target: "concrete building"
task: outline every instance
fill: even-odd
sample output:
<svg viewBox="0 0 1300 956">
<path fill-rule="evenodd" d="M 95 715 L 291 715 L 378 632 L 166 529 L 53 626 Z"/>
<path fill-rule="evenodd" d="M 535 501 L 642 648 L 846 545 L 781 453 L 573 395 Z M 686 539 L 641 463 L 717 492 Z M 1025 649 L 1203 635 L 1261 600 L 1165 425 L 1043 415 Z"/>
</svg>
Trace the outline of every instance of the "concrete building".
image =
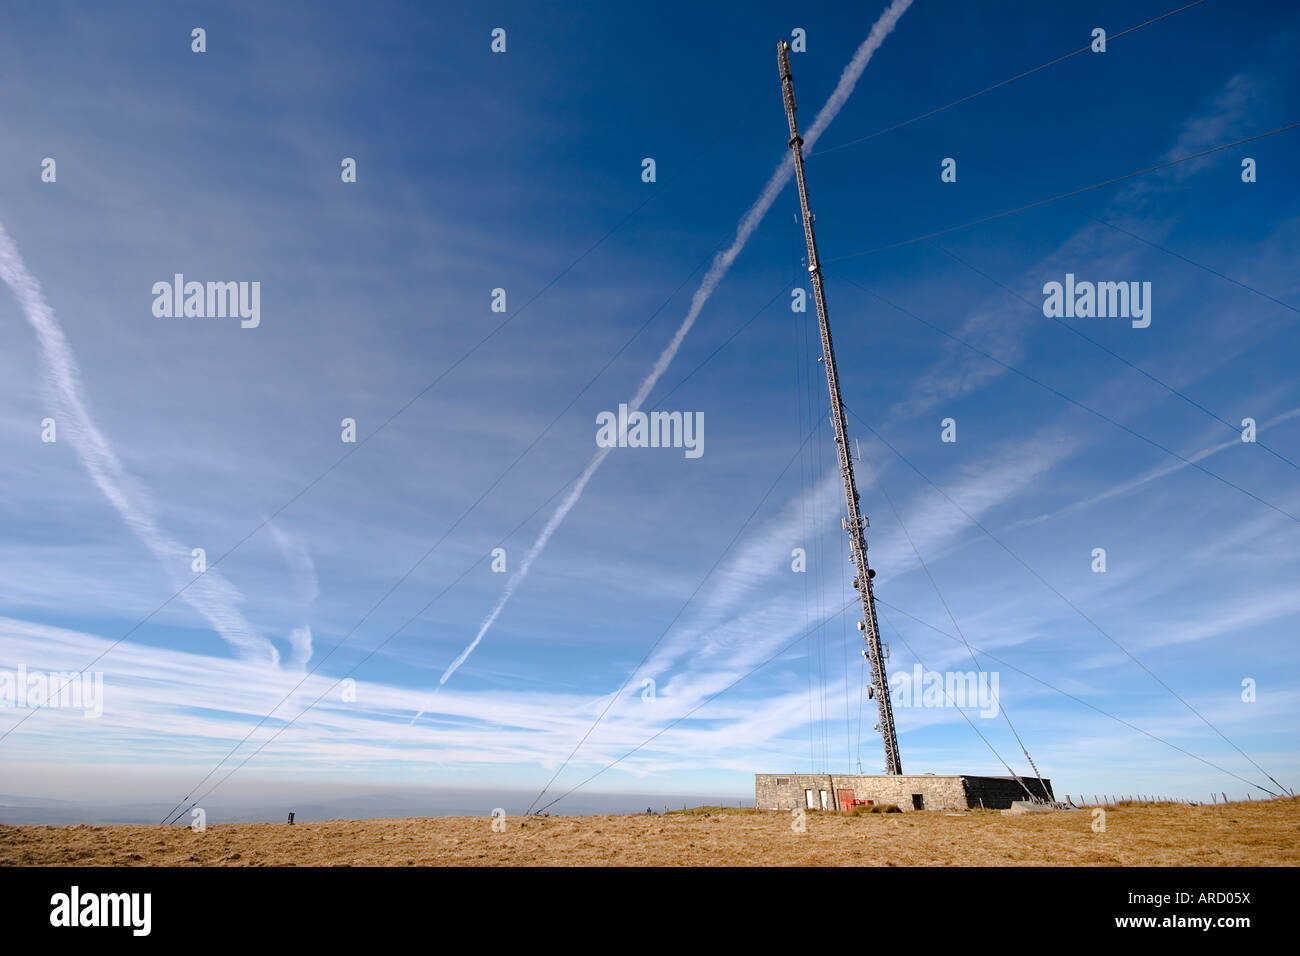
<svg viewBox="0 0 1300 956">
<path fill-rule="evenodd" d="M 1005 809 L 1014 801 L 1028 799 L 1025 790 L 1015 778 L 966 775 L 847 775 L 825 774 L 755 774 L 755 808 L 762 810 L 792 810 L 798 808 L 833 811 L 847 805 L 845 801 L 861 801 L 871 804 L 895 804 L 903 811 L 926 810 Z M 1055 800 L 1048 778 L 1020 777 L 1036 797 Z"/>
</svg>

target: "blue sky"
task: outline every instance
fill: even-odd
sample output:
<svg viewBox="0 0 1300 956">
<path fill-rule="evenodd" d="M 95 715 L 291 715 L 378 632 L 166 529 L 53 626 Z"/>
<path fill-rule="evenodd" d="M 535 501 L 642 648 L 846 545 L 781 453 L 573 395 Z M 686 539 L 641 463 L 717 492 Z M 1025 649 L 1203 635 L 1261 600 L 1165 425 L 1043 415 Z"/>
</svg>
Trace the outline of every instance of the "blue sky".
<svg viewBox="0 0 1300 956">
<path fill-rule="evenodd" d="M 45 708 L 0 742 L 4 795 L 23 799 L 176 803 L 313 668 L 319 667 L 216 776 L 325 694 L 232 778 L 251 793 L 315 786 L 541 788 L 626 680 L 628 685 L 557 782 L 563 792 L 684 716 L 588 789 L 745 797 L 755 771 L 878 772 L 883 760 L 862 678 L 847 551 L 813 312 L 792 312 L 790 288 L 806 283 L 794 185 L 786 185 L 690 328 L 645 407 L 704 414 L 705 453 L 629 448 L 611 450 L 521 581 L 514 575 L 572 481 L 596 453 L 596 415 L 630 400 L 680 326 L 706 268 L 788 152 L 773 45 L 802 27 L 808 48 L 791 59 L 805 129 L 886 6 L 660 5 L 526 5 L 156 6 L 21 5 L 3 13 L 0 219 L 80 372 L 69 394 L 26 302 L 8 285 L 1 296 L 0 669 L 75 670 L 103 655 L 103 716 Z M 1113 34 L 1174 9 L 1174 2 L 973 5 L 919 0 L 906 9 L 807 160 L 846 406 L 1274 777 L 1295 786 L 1300 703 L 1298 556 L 1297 469 L 1041 313 L 1043 283 L 1065 278 L 1152 283 L 1151 326 L 1108 317 L 1062 320 L 1230 423 L 1254 417 L 1261 444 L 1300 459 L 1297 130 L 924 241 L 869 252 L 1296 122 L 1298 14 L 1286 5 L 1204 3 L 894 131 L 836 149 L 1085 46 L 1098 25 Z M 1238 795 L 1266 777 L 851 417 L 891 669 L 973 669 L 904 527 L 981 662 L 1032 756 L 1059 791 Z M 905 771 L 1004 773 L 1001 763 L 954 708 L 896 709 Z M 262 322 L 154 316 L 152 286 L 179 272 L 199 281 L 259 281 Z M 1029 772 L 1006 723 L 967 712 L 1001 757 Z M 192 547 L 214 559 L 239 544 L 197 584 L 135 628 L 188 580 Z M 1231 772 L 1225 774 L 1029 679 L 1027 673 Z M 432 693 L 514 580 L 510 599 L 465 664 Z M 552 427 L 411 574 L 403 576 L 554 419 Z M 75 393 L 98 437 L 68 417 Z M 62 421 L 58 442 L 41 442 L 41 419 Z M 362 447 L 340 441 L 340 420 L 351 417 Z M 207 53 L 190 52 L 193 27 L 207 29 Z M 342 158 L 356 158 L 357 182 L 340 182 Z M 957 182 L 939 181 L 943 158 L 957 159 Z M 506 548 L 507 574 L 489 568 L 494 547 Z M 506 29 L 506 53 L 490 52 L 493 27 Z M 57 182 L 41 182 L 42 158 L 57 160 Z M 791 571 L 792 549 L 807 550 L 808 572 Z M 351 672 L 355 702 L 330 687 Z"/>
</svg>

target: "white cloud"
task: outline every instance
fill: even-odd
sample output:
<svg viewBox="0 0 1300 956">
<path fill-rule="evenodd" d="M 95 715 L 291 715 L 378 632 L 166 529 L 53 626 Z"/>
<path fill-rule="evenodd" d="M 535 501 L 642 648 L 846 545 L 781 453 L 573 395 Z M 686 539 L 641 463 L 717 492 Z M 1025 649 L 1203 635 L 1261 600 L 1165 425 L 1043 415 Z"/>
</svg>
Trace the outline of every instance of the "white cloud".
<svg viewBox="0 0 1300 956">
<path fill-rule="evenodd" d="M 158 526 L 151 497 L 126 471 L 108 439 L 91 418 L 74 355 L 35 278 L 27 270 L 8 232 L 0 225 L 0 276 L 19 300 L 25 316 L 38 336 L 56 409 L 56 423 L 62 440 L 70 440 L 91 478 L 131 530 L 162 564 L 172 587 L 181 590 L 182 599 L 201 614 L 221 637 L 246 657 L 277 665 L 279 652 L 247 622 L 238 608 L 242 595 L 214 568 L 187 585 L 184 573 L 190 570 L 191 549 L 171 538 Z"/>
</svg>

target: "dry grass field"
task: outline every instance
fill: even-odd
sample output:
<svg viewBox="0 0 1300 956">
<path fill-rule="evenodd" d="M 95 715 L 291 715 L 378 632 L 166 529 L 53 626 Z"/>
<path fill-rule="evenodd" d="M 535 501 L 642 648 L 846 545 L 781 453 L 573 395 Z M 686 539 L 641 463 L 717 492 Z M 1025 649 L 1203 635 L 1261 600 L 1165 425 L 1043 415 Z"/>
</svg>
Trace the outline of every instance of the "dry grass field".
<svg viewBox="0 0 1300 956">
<path fill-rule="evenodd" d="M 161 865 L 165 866 L 404 865 L 511 866 L 556 865 L 664 866 L 669 865 L 842 865 L 861 866 L 1048 865 L 1267 866 L 1300 864 L 1300 799 L 1213 805 L 1149 804 L 1107 809 L 1105 832 L 1093 832 L 1090 810 L 1014 815 L 993 811 L 870 814 L 856 817 L 809 813 L 805 833 L 793 833 L 790 814 L 710 807 L 658 815 L 509 818 L 504 832 L 494 832 L 488 817 L 418 818 L 283 824 L 211 825 L 201 834 L 182 826 L 0 826 L 0 865 Z"/>
</svg>

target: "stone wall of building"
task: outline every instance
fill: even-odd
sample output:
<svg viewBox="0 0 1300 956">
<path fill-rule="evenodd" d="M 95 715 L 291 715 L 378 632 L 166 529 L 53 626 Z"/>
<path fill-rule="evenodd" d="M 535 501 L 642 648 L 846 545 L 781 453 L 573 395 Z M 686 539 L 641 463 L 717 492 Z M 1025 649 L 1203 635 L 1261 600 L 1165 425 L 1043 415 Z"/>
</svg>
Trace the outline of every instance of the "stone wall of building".
<svg viewBox="0 0 1300 956">
<path fill-rule="evenodd" d="M 812 791 L 814 809 L 821 809 L 821 792 L 828 793 L 828 809 L 838 809 L 838 801 L 830 795 L 833 786 L 835 791 L 852 790 L 854 798 L 878 804 L 896 804 L 901 810 L 924 809 L 965 809 L 967 805 L 963 777 L 953 775 L 838 775 L 816 774 L 755 774 L 755 805 L 758 809 L 791 810 L 800 807 L 808 808 L 807 792 Z"/>
<path fill-rule="evenodd" d="M 959 775 L 845 775 L 811 774 L 755 774 L 755 807 L 764 810 L 822 809 L 835 810 L 840 807 L 836 792 L 852 790 L 854 798 L 877 804 L 895 804 L 902 810 L 962 810 L 970 808 L 1006 809 L 1016 800 L 1025 799 L 1024 789 L 1012 778 Z M 1025 784 L 1037 795 L 1053 800 L 1050 780 L 1026 777 Z"/>
</svg>

